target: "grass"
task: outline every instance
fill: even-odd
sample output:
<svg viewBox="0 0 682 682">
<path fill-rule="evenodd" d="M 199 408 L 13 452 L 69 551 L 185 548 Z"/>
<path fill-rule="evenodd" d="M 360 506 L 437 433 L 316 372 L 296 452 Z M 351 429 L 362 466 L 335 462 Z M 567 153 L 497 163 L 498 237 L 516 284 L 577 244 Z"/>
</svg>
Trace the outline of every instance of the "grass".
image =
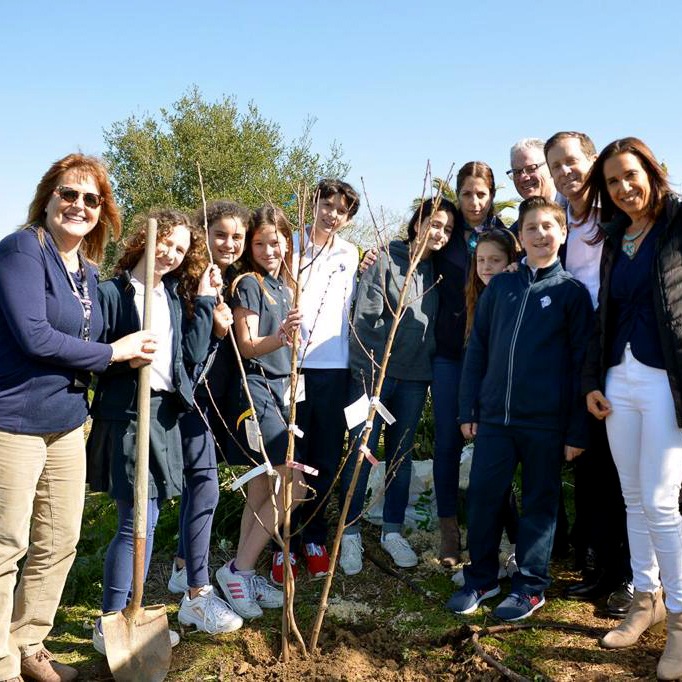
<svg viewBox="0 0 682 682">
<path fill-rule="evenodd" d="M 454 589 L 449 576 L 434 560 L 438 534 L 416 533 L 413 540 L 423 555 L 418 569 L 399 572 L 419 586 L 426 594 L 414 592 L 404 582 L 383 572 L 369 560 L 370 554 L 387 561 L 379 545 L 379 530 L 373 527 L 362 530 L 366 550 L 364 571 L 351 579 L 338 574 L 330 595 L 346 604 L 367 604 L 364 613 L 332 609 L 325 621 L 320 643 L 324 656 L 311 659 L 307 668 L 300 662 L 292 664 L 291 675 L 276 661 L 279 654 L 281 611 L 266 611 L 264 617 L 229 635 L 212 636 L 182 629 L 182 643 L 175 651 L 169 680 L 296 679 L 380 679 L 384 682 L 401 679 L 495 679 L 476 656 L 469 638 L 471 630 L 496 624 L 490 610 L 503 596 L 488 602 L 472 617 L 456 617 L 442 607 Z M 506 666 L 531 680 L 626 679 L 651 679 L 663 643 L 660 635 L 646 635 L 642 645 L 629 652 L 608 652 L 597 648 L 595 635 L 537 628 L 483 637 L 482 646 Z M 116 505 L 104 495 L 88 494 L 79 554 L 70 575 L 49 645 L 63 662 L 75 664 L 86 680 L 111 680 L 106 665 L 90 644 L 92 623 L 99 614 L 104 553 L 116 527 Z M 146 604 L 167 602 L 170 626 L 177 629 L 177 600 L 167 593 L 166 586 L 177 538 L 179 504 L 177 500 L 165 505 L 157 531 L 155 555 L 146 588 Z M 583 624 L 605 630 L 614 623 L 603 620 L 592 605 L 566 601 L 559 597 L 564 584 L 577 578 L 566 561 L 552 565 L 557 582 L 548 592 L 547 604 L 533 617 L 536 623 L 555 621 Z M 224 494 L 217 516 L 212 546 L 214 567 L 220 564 L 236 541 L 242 504 L 240 495 Z M 321 583 L 302 575 L 297 582 L 296 618 L 305 638 L 309 634 L 319 601 Z M 225 488 L 231 478 L 228 471 L 221 471 L 221 485 Z M 349 658 L 349 652 L 363 652 L 359 658 Z M 260 573 L 268 572 L 267 556 Z M 369 668 L 352 668 L 360 661 Z"/>
</svg>

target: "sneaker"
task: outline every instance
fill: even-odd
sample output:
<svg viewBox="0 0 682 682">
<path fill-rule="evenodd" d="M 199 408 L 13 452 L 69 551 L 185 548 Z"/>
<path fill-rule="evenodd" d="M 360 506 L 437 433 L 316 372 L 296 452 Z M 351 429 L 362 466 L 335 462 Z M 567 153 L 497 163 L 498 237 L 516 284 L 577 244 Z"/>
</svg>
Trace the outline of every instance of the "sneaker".
<svg viewBox="0 0 682 682">
<path fill-rule="evenodd" d="M 265 577 L 258 575 L 253 575 L 251 581 L 251 591 L 254 598 L 258 605 L 262 608 L 281 608 L 283 605 L 283 592 L 277 589 L 273 586 L 269 584 Z"/>
<path fill-rule="evenodd" d="M 277 551 L 273 553 L 272 566 L 270 574 L 271 581 L 276 585 L 282 586 L 284 581 L 284 553 L 281 551 Z M 296 579 L 298 573 L 297 556 L 295 552 L 290 552 L 290 560 L 294 579 Z"/>
<path fill-rule="evenodd" d="M 363 565 L 362 558 L 363 549 L 361 536 L 358 532 L 354 534 L 346 534 L 342 535 L 340 552 L 339 564 L 345 575 L 350 576 L 360 573 Z"/>
<path fill-rule="evenodd" d="M 513 622 L 521 620 L 531 616 L 534 612 L 545 604 L 544 594 L 529 595 L 512 592 L 493 610 L 493 616 L 501 620 L 509 622 Z"/>
<path fill-rule="evenodd" d="M 216 571 L 216 579 L 227 601 L 234 611 L 242 617 L 250 619 L 259 617 L 263 615 L 263 611 L 256 601 L 251 588 L 252 582 L 255 572 L 243 573 L 233 571 L 234 561 L 228 565 L 224 565 Z"/>
<path fill-rule="evenodd" d="M 101 621 L 98 619 L 93 629 L 92 639 L 92 643 L 95 650 L 102 655 L 106 657 L 106 650 L 104 638 L 101 628 Z M 172 648 L 178 645 L 180 641 L 180 636 L 175 630 L 169 630 L 170 643 Z"/>
<path fill-rule="evenodd" d="M 184 625 L 195 625 L 197 630 L 211 634 L 232 632 L 240 628 L 243 623 L 242 618 L 231 610 L 225 602 L 216 595 L 211 585 L 205 585 L 192 600 L 189 596 L 189 592 L 185 593 L 181 602 L 178 617 L 179 622 Z"/>
<path fill-rule="evenodd" d="M 173 562 L 171 575 L 168 581 L 168 590 L 174 594 L 184 594 L 189 588 L 187 580 L 187 575 L 186 568 L 184 567 L 180 569 L 177 568 L 175 562 Z"/>
<path fill-rule="evenodd" d="M 381 546 L 392 558 L 394 562 L 398 567 L 406 568 L 415 567 L 418 563 L 418 558 L 406 539 L 397 532 L 389 532 L 384 535 L 382 532 Z"/>
<path fill-rule="evenodd" d="M 313 579 L 321 578 L 327 575 L 329 570 L 329 557 L 325 546 L 314 543 L 306 543 L 303 550 L 303 554 L 305 558 L 308 572 Z"/>
<path fill-rule="evenodd" d="M 477 590 L 473 588 L 463 587 L 452 595 L 446 604 L 446 608 L 458 614 L 467 615 L 475 612 L 483 601 L 494 597 L 500 594 L 500 587 L 498 585 L 488 590 Z"/>
</svg>

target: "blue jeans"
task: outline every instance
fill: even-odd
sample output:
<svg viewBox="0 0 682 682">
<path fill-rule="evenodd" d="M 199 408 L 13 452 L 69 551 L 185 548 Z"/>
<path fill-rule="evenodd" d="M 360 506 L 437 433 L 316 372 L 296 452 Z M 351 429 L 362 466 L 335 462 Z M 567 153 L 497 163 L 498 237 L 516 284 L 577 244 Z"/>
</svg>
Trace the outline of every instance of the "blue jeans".
<svg viewBox="0 0 682 682">
<path fill-rule="evenodd" d="M 384 437 L 384 448 L 386 464 L 385 493 L 383 512 L 383 533 L 401 532 L 408 500 L 412 466 L 411 452 L 417 427 L 425 402 L 428 386 L 427 381 L 406 381 L 386 377 L 383 384 L 380 399 L 383 404 L 396 420 L 394 424 L 385 426 Z M 365 458 L 362 465 L 356 488 L 352 497 L 347 520 L 350 524 L 344 534 L 356 534 L 360 532 L 359 521 L 364 506 L 367 483 L 371 466 Z M 341 475 L 341 504 L 347 496 L 357 457 L 358 448 L 364 426 L 364 422 L 350 431 L 349 441 L 354 446 Z M 375 456 L 384 421 L 377 412 L 367 446 Z M 354 380 L 351 390 L 351 403 L 364 393 L 364 388 Z"/>
<path fill-rule="evenodd" d="M 436 355 L 433 361 L 433 379 L 431 387 L 435 425 L 435 438 L 433 464 L 434 486 L 439 517 L 444 518 L 457 516 L 458 504 L 460 459 L 464 441 L 458 420 L 458 397 L 462 366 L 462 361 Z"/>
<path fill-rule="evenodd" d="M 198 399 L 198 408 L 182 416 L 180 420 L 180 428 L 182 437 L 184 466 L 184 481 L 180 511 L 179 527 L 179 538 L 177 556 L 186 562 L 188 586 L 199 587 L 210 584 L 208 558 L 213 518 L 219 499 L 219 488 L 215 448 L 213 437 L 202 418 L 202 413 L 208 419 L 208 406 L 203 400 Z"/>
<path fill-rule="evenodd" d="M 502 533 L 503 517 L 502 511 L 508 503 L 509 488 L 518 464 L 522 464 L 522 513 L 520 517 L 515 555 L 519 570 L 512 578 L 512 591 L 532 595 L 542 593 L 550 584 L 549 563 L 554 537 L 561 484 L 561 468 L 563 460 L 564 435 L 557 431 L 500 426 L 483 423 L 478 426 L 467 500 L 468 540 L 471 564 L 464 567 L 465 585 L 476 589 L 490 589 L 498 584 L 498 551 Z"/>
<path fill-rule="evenodd" d="M 116 500 L 118 511 L 118 529 L 107 550 L 104 567 L 102 612 L 106 613 L 110 611 L 120 611 L 127 605 L 131 592 L 133 573 L 133 528 L 134 522 L 133 503 L 126 500 Z M 148 572 L 153 546 L 154 533 L 160 510 L 160 502 L 157 497 L 148 500 L 147 519 L 147 531 L 145 561 L 145 581 Z"/>
</svg>

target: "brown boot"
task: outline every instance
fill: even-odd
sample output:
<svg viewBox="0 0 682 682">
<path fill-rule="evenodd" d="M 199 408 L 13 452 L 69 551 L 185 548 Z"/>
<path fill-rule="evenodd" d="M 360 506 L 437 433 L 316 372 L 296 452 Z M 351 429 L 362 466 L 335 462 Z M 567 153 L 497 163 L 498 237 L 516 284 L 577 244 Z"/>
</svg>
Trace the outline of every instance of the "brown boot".
<svg viewBox="0 0 682 682">
<path fill-rule="evenodd" d="M 21 672 L 24 677 L 35 682 L 69 682 L 78 678 L 78 671 L 74 668 L 60 663 L 55 660 L 52 655 L 47 649 L 44 648 L 35 654 L 21 659 Z"/>
<path fill-rule="evenodd" d="M 607 633 L 599 642 L 602 647 L 613 649 L 634 645 L 644 631 L 661 622 L 665 619 L 666 613 L 660 587 L 655 593 L 641 592 L 635 589 L 632 604 L 623 622 L 616 628 Z"/>
<path fill-rule="evenodd" d="M 682 677 L 682 613 L 668 613 L 667 618 L 667 638 L 665 648 L 657 667 L 657 675 L 659 680 L 675 680 Z"/>
<path fill-rule="evenodd" d="M 460 546 L 461 540 L 460 531 L 456 515 L 455 517 L 443 517 L 439 518 L 441 540 L 439 558 L 442 566 L 452 568 L 461 562 L 461 550 Z"/>
</svg>

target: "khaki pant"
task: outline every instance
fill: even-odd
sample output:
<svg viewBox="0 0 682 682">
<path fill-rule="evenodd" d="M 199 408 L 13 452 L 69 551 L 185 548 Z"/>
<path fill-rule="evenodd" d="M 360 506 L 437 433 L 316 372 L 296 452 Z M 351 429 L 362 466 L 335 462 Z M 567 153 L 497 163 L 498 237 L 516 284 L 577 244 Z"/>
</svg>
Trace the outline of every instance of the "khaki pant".
<svg viewBox="0 0 682 682">
<path fill-rule="evenodd" d="M 30 656 L 43 648 L 43 641 L 50 631 L 68 573 L 75 557 L 84 503 L 85 474 L 84 430 L 80 427 L 70 432 L 36 435 L 13 434 L 0 431 L 0 681 L 20 675 L 20 657 Z M 18 562 L 26 554 L 26 560 L 17 585 L 16 580 Z"/>
</svg>

